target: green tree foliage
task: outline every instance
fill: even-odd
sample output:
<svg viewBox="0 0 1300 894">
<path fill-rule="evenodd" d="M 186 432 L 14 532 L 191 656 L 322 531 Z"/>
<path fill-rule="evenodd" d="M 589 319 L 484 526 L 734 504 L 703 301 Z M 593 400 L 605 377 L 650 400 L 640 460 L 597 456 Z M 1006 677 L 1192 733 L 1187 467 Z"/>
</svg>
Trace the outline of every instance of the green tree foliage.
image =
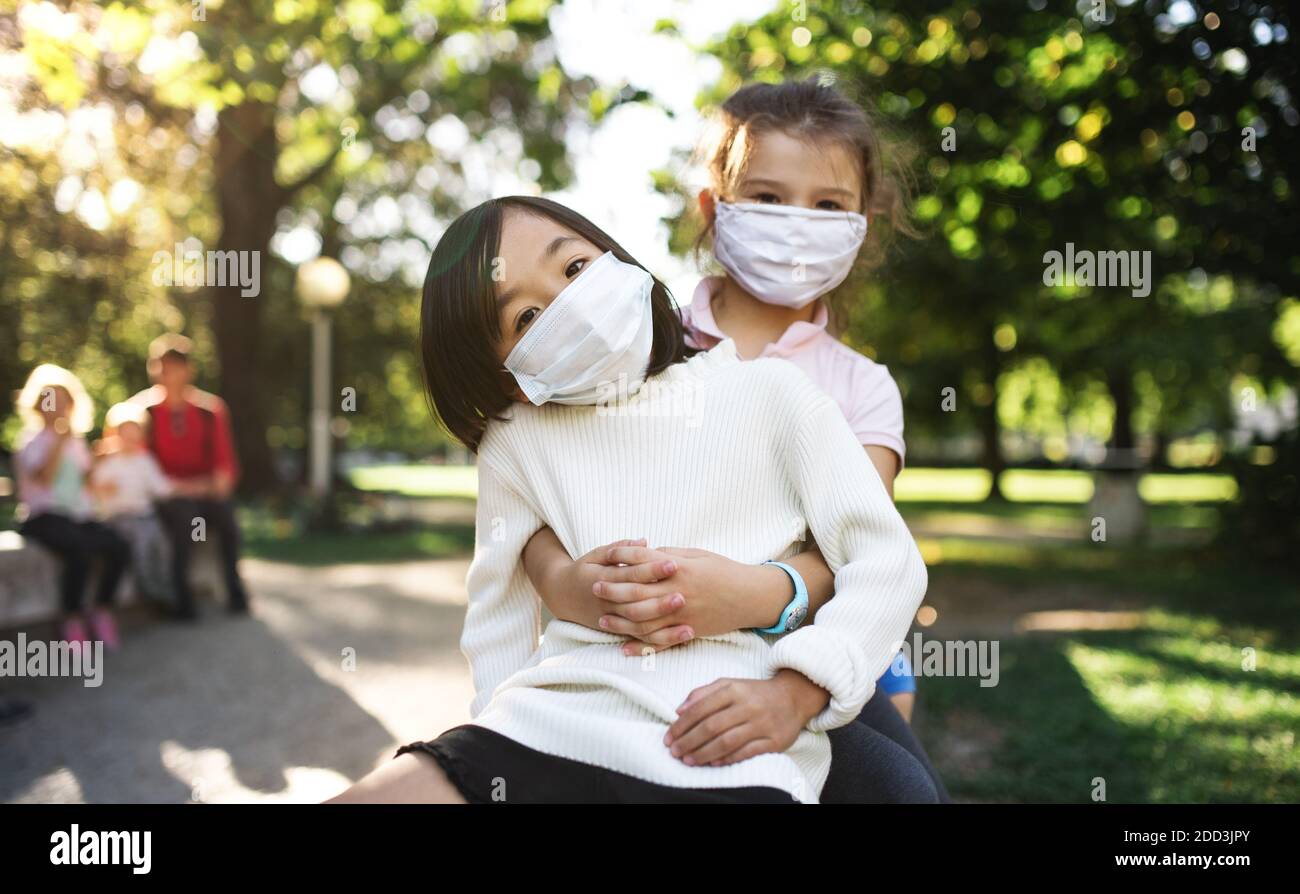
<svg viewBox="0 0 1300 894">
<path fill-rule="evenodd" d="M 423 450 L 443 440 L 429 421 L 412 362 L 420 275 L 442 221 L 493 192 L 493 170 L 506 170 L 541 189 L 555 189 L 570 178 L 561 125 L 576 109 L 607 108 L 617 99 L 565 78 L 555 59 L 546 16 L 551 0 L 411 0 L 407 2 L 295 0 L 153 0 L 143 3 L 32 4 L 0 17 L 8 134 L 0 135 L 0 200 L 7 251 L 0 259 L 0 384 L 12 392 L 32 365 L 45 359 L 66 364 L 86 376 L 97 398 L 116 400 L 144 384 L 142 349 L 161 330 L 182 328 L 198 338 L 207 385 L 219 389 L 231 406 L 249 485 L 261 489 L 272 481 L 270 445 L 300 446 L 305 409 L 306 331 L 292 287 L 293 271 L 271 249 L 292 231 L 318 233 L 323 252 L 340 257 L 353 273 L 353 293 L 339 313 L 336 381 L 357 389 L 357 413 L 350 415 L 353 442 Z M 175 288 L 155 282 L 155 253 L 171 253 L 178 242 L 199 250 L 261 252 L 261 295 L 244 298 L 237 288 Z"/>
<path fill-rule="evenodd" d="M 1254 382 L 1267 394 L 1297 384 L 1296 365 L 1275 335 L 1285 296 L 1295 296 L 1300 263 L 1294 239 L 1298 152 L 1296 55 L 1286 12 L 1247 4 L 886 2 L 784 5 L 753 25 L 737 26 L 707 50 L 723 61 L 725 73 L 701 100 L 715 104 L 746 81 L 828 76 L 873 108 L 882 126 L 919 149 L 917 215 L 926 237 L 906 245 L 855 294 L 847 339 L 889 364 L 904 389 L 910 442 L 917 455 L 941 455 L 943 446 L 978 436 L 985 465 L 1000 469 L 1008 422 L 1059 460 L 1067 434 L 1101 436 L 1119 447 L 1232 425 L 1232 391 Z M 1131 289 L 1044 285 L 1045 252 L 1065 252 L 1067 241 L 1082 251 L 1151 251 L 1154 276 L 1150 297 L 1133 297 Z M 957 413 L 941 410 L 941 392 L 956 389 Z M 678 240 L 690 225 L 678 218 Z"/>
</svg>

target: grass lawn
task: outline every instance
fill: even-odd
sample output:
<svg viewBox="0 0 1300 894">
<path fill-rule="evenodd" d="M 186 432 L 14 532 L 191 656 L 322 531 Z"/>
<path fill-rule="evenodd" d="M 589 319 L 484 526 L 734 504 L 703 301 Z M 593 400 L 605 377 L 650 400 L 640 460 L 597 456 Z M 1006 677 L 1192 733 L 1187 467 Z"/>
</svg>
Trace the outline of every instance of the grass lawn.
<svg viewBox="0 0 1300 894">
<path fill-rule="evenodd" d="M 923 737 L 955 798 L 1021 802 L 1087 802 L 1095 779 L 1105 779 L 1107 800 L 1114 802 L 1300 802 L 1300 586 L 1283 578 L 1209 561 L 1194 553 L 1100 550 L 1085 546 L 1047 547 L 979 541 L 922 542 L 931 564 L 930 602 L 940 613 L 959 613 L 970 623 L 1001 618 L 1009 628 L 1015 618 L 1052 617 L 1058 622 L 1045 631 L 970 634 L 999 640 L 999 685 L 983 689 L 971 678 L 927 678 L 920 680 Z M 1049 617 L 1033 612 L 1072 609 Z"/>
<path fill-rule="evenodd" d="M 251 557 L 302 565 L 316 566 L 333 564 L 374 563 L 442 558 L 467 554 L 473 550 L 474 532 L 472 526 L 441 525 L 409 530 L 324 533 L 315 532 L 302 536 L 280 536 L 264 531 L 247 532 L 244 538 L 244 554 Z"/>
<path fill-rule="evenodd" d="M 992 474 L 980 469 L 907 468 L 898 477 L 895 490 L 897 502 L 979 503 L 989 495 Z M 1088 502 L 1093 493 L 1093 477 L 1089 472 L 1070 470 L 1035 470 L 1013 469 L 1003 473 L 1001 481 L 1003 493 L 1010 504 L 1025 503 L 1079 504 Z M 1230 500 L 1236 495 L 1236 484 L 1230 475 L 1191 473 L 1146 473 L 1140 479 L 1139 492 L 1147 503 L 1209 503 Z"/>
<path fill-rule="evenodd" d="M 422 464 L 418 465 L 396 465 L 365 467 L 354 470 L 351 474 L 352 484 L 362 490 L 394 492 L 412 496 L 475 498 L 477 494 L 477 470 L 475 466 L 445 466 Z"/>
<path fill-rule="evenodd" d="M 1300 755 L 1295 736 L 1300 726 L 1300 652 L 1272 647 L 1259 651 L 1260 671 L 1241 671 L 1240 642 L 1261 642 L 1192 615 L 1149 613 L 1138 630 L 1002 641 L 1000 655 L 1001 683 L 983 691 L 950 679 L 922 680 L 921 689 L 929 724 L 922 733 L 952 794 L 961 800 L 1029 802 L 1088 802 L 1095 778 L 1105 779 L 1107 801 L 1128 803 L 1289 802 L 1300 800 Z"/>
<path fill-rule="evenodd" d="M 393 465 L 358 468 L 351 473 L 352 483 L 361 490 L 388 491 L 413 496 L 446 497 L 474 497 L 477 493 L 477 474 L 474 466 Z M 896 497 L 899 502 L 979 503 L 987 497 L 990 489 L 991 474 L 979 469 L 906 468 L 899 477 L 896 486 Z M 1075 504 L 1087 502 L 1092 492 L 1092 476 L 1087 472 L 1068 470 L 1009 470 L 1002 476 L 1003 489 L 1010 503 L 1044 503 Z M 1151 473 L 1143 476 L 1139 488 L 1144 499 L 1150 503 L 1212 503 L 1232 499 L 1236 492 L 1235 482 L 1229 475 L 1190 473 Z"/>
</svg>

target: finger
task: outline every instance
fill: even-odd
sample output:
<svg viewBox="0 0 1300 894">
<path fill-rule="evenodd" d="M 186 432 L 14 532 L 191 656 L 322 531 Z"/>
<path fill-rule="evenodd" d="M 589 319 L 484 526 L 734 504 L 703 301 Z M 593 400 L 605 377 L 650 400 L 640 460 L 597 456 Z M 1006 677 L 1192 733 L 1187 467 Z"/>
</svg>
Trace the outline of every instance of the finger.
<svg viewBox="0 0 1300 894">
<path fill-rule="evenodd" d="M 687 759 L 693 766 L 706 766 L 714 764 L 764 735 L 758 726 L 750 718 L 736 724 L 695 750 Z"/>
<path fill-rule="evenodd" d="M 678 709 L 678 718 L 670 727 L 665 738 L 665 744 L 670 745 L 701 721 L 710 715 L 729 706 L 735 701 L 734 694 L 730 688 L 730 680 L 724 679 L 693 691 Z"/>
<path fill-rule="evenodd" d="M 639 639 L 653 634 L 659 630 L 676 622 L 671 613 L 667 615 L 652 618 L 648 620 L 634 621 L 615 613 L 601 615 L 598 620 L 598 624 L 601 630 L 624 636 L 634 637 Z"/>
<path fill-rule="evenodd" d="M 717 692 L 734 688 L 733 686 L 737 681 L 731 678 L 720 678 L 713 683 L 694 689 L 677 709 L 679 715 L 691 709 L 697 701 L 710 696 Z M 730 700 L 734 701 L 739 698 L 739 693 L 733 690 Z"/>
<path fill-rule="evenodd" d="M 662 651 L 685 643 L 695 638 L 695 633 L 691 627 L 684 625 L 674 625 L 638 636 L 634 642 L 624 644 L 623 648 L 624 654 L 630 657 L 645 654 L 648 650 L 652 652 Z"/>
<path fill-rule="evenodd" d="M 620 630 L 638 636 L 664 626 L 662 621 L 685 606 L 685 598 L 678 592 L 659 595 L 655 595 L 635 601 L 621 602 L 614 600 L 617 604 L 608 607 L 606 615 L 637 624 L 648 622 L 661 622 L 634 632 L 630 630 Z"/>
<path fill-rule="evenodd" d="M 593 555 L 597 557 L 602 557 L 610 549 L 620 547 L 643 547 L 647 545 L 647 539 L 643 537 L 642 538 L 626 539 L 616 541 L 606 544 L 591 551 L 588 555 Z"/>
<path fill-rule="evenodd" d="M 597 600 L 606 603 L 605 611 L 622 614 L 622 606 L 660 597 L 676 591 L 658 587 L 653 584 L 612 584 L 600 581 L 593 584 L 592 591 Z"/>
<path fill-rule="evenodd" d="M 598 621 L 598 625 L 601 630 L 616 635 L 638 639 L 643 636 L 652 634 L 658 630 L 654 621 L 635 622 L 613 614 L 601 615 Z"/>
<path fill-rule="evenodd" d="M 653 644 L 636 638 L 632 638 L 621 646 L 624 655 L 631 658 L 642 657 L 664 651 L 682 643 L 671 643 L 664 645 Z"/>
<path fill-rule="evenodd" d="M 711 713 L 673 743 L 670 749 L 673 755 L 689 765 L 698 765 L 734 750 L 744 743 L 726 736 L 730 731 L 750 722 L 752 715 L 742 707 L 733 705 Z M 724 737 L 729 747 L 717 747 L 712 744 L 720 737 Z M 712 755 L 706 759 L 701 757 L 705 754 Z"/>
<path fill-rule="evenodd" d="M 610 565 L 593 563 L 593 569 L 598 578 L 596 583 L 654 583 L 670 576 L 677 570 L 677 563 L 669 559 L 661 559 L 632 565 Z"/>
<path fill-rule="evenodd" d="M 712 762 L 709 766 L 725 766 L 737 763 L 762 754 L 779 752 L 781 750 L 775 740 L 768 737 L 759 737 L 752 739 L 732 753 Z"/>
<path fill-rule="evenodd" d="M 611 603 L 621 605 L 680 594 L 680 589 L 670 583 L 614 583 L 598 582 L 593 587 L 593 593 L 597 599 Z"/>
<path fill-rule="evenodd" d="M 627 565 L 634 565 L 663 560 L 668 557 L 656 550 L 635 546 L 621 546 L 619 547 L 611 547 L 602 558 L 597 554 L 601 564 L 612 565 L 618 564 Z"/>
<path fill-rule="evenodd" d="M 621 650 L 625 657 L 634 658 L 648 656 L 664 650 L 666 647 L 657 646 L 634 638 L 626 642 L 621 646 Z"/>
</svg>

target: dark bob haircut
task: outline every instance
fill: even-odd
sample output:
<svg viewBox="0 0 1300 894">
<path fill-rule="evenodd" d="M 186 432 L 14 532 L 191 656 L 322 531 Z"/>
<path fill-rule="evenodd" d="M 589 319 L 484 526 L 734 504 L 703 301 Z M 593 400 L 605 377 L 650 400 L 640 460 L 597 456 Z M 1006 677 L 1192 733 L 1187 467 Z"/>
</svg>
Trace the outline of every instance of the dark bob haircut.
<svg viewBox="0 0 1300 894">
<path fill-rule="evenodd" d="M 537 197 L 513 196 L 489 200 L 462 214 L 451 224 L 434 249 L 422 292 L 420 344 L 425 385 L 434 415 L 450 434 L 476 452 L 489 420 L 500 419 L 510 403 L 514 380 L 497 359 L 495 347 L 502 338 L 497 307 L 497 283 L 492 276 L 507 212 L 522 213 L 545 217 L 626 263 L 642 266 L 615 241 L 583 216 L 555 202 Z M 653 375 L 694 353 L 685 345 L 683 328 L 667 287 L 655 277 L 651 295 L 653 342 L 647 376 Z"/>
</svg>

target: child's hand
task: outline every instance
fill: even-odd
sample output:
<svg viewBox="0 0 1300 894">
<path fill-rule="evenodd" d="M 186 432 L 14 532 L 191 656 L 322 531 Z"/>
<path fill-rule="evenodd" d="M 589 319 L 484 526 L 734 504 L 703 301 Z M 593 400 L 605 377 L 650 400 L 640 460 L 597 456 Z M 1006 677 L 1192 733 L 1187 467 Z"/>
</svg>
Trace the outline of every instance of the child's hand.
<svg viewBox="0 0 1300 894">
<path fill-rule="evenodd" d="M 632 544 L 608 551 L 612 563 L 626 563 L 626 567 L 608 566 L 596 578 L 594 594 L 609 607 L 600 620 L 603 629 L 637 639 L 623 647 L 626 655 L 635 656 L 648 650 L 659 651 L 684 643 L 697 636 L 710 636 L 774 623 L 775 617 L 760 616 L 762 602 L 754 598 L 758 589 L 771 583 L 775 575 L 777 587 L 790 587 L 784 572 L 769 566 L 748 565 L 705 550 L 667 547 L 654 550 Z"/>
<path fill-rule="evenodd" d="M 615 541 L 596 548 L 575 560 L 565 558 L 538 585 L 548 603 L 561 602 L 556 616 L 614 633 L 630 636 L 622 622 L 611 627 L 604 622 L 611 611 L 623 610 L 623 603 L 606 601 L 629 592 L 627 586 L 639 587 L 653 584 L 671 575 L 675 567 L 669 556 L 644 548 L 645 539 Z M 633 610 L 642 618 L 663 617 L 675 610 L 675 602 L 666 590 L 655 598 Z"/>
<path fill-rule="evenodd" d="M 645 538 L 618 542 L 588 555 L 592 560 L 581 583 L 593 594 L 602 613 L 596 622 L 602 630 L 634 638 L 622 648 L 625 655 L 633 656 L 687 642 L 697 634 L 679 615 L 686 602 L 677 577 L 681 563 L 665 551 L 646 548 Z"/>
<path fill-rule="evenodd" d="M 825 707 L 830 698 L 827 692 L 797 672 L 782 669 L 774 678 L 762 680 L 724 678 L 693 691 L 678 709 L 679 719 L 670 727 L 664 741 L 676 757 L 690 766 L 725 766 L 765 753 L 781 753 L 792 745 L 807 722 Z"/>
</svg>

